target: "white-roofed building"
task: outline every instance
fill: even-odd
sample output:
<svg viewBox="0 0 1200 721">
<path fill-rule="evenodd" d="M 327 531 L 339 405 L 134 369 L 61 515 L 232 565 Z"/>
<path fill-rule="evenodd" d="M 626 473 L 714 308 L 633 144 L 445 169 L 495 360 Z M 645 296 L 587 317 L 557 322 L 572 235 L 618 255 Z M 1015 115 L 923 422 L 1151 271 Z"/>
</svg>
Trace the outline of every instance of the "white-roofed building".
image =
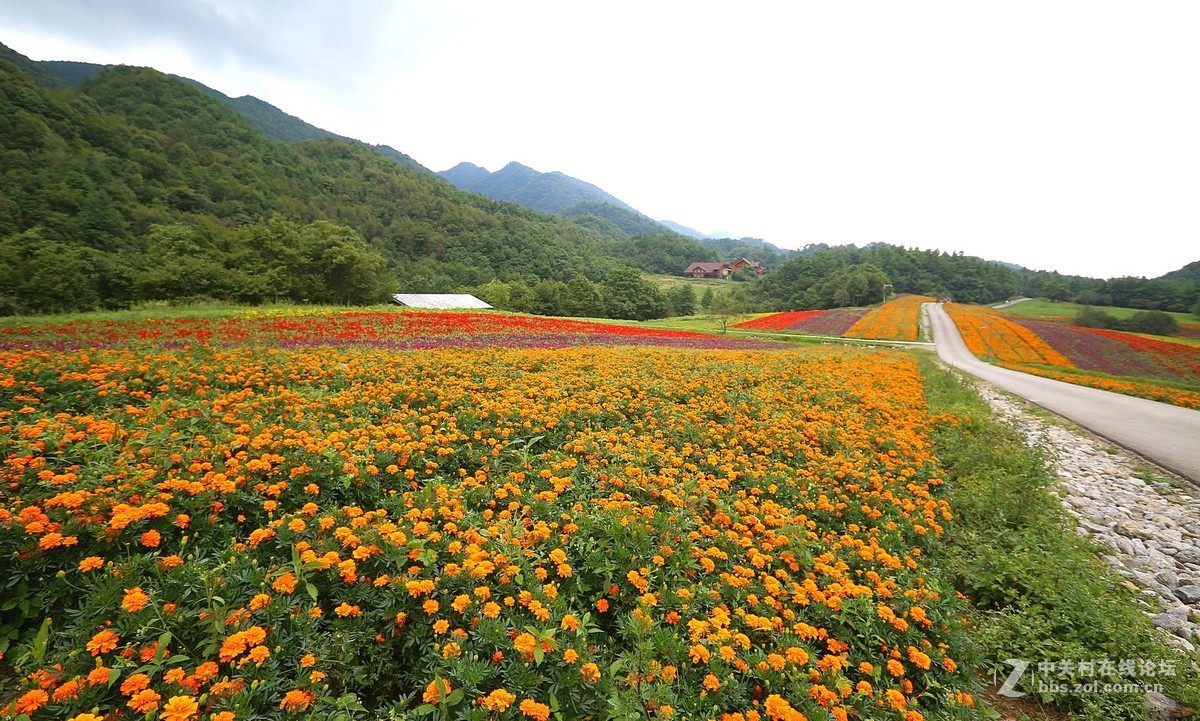
<svg viewBox="0 0 1200 721">
<path fill-rule="evenodd" d="M 470 294 L 400 294 L 392 295 L 394 302 L 400 305 L 414 308 L 448 310 L 453 309 L 491 309 L 492 306 Z"/>
</svg>

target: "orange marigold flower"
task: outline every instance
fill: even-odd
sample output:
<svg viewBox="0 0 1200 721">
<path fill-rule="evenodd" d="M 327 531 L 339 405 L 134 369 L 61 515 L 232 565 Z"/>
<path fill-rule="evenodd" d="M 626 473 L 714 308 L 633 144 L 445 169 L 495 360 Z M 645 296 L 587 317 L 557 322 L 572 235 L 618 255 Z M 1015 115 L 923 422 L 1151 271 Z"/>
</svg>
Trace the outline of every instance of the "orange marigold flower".
<svg viewBox="0 0 1200 721">
<path fill-rule="evenodd" d="M 532 634 L 526 633 L 520 633 L 514 640 L 514 648 L 519 652 L 529 658 L 533 656 L 537 643 L 536 639 Z"/>
<path fill-rule="evenodd" d="M 503 689 L 497 689 L 480 699 L 479 703 L 485 708 L 491 711 L 500 712 L 506 711 L 516 699 L 515 695 Z"/>
<path fill-rule="evenodd" d="M 104 721 L 103 717 L 90 713 L 81 713 L 68 719 L 68 721 Z"/>
<path fill-rule="evenodd" d="M 303 668 L 310 668 L 316 664 L 316 658 L 313 654 L 309 653 L 304 655 L 300 660 L 300 666 Z"/>
<path fill-rule="evenodd" d="M 141 691 L 149 687 L 151 679 L 146 673 L 138 673 L 129 677 L 121 684 L 120 689 L 121 693 L 126 696 L 132 696 Z"/>
<path fill-rule="evenodd" d="M 351 605 L 343 601 L 340 605 L 335 608 L 335 614 L 339 617 L 343 618 L 360 616 L 362 612 L 360 607 L 356 605 Z"/>
<path fill-rule="evenodd" d="M 103 666 L 98 666 L 89 672 L 87 678 L 89 685 L 96 685 L 109 683 L 108 682 L 111 670 L 107 667 Z"/>
<path fill-rule="evenodd" d="M 422 607 L 425 613 L 431 615 L 435 613 L 439 610 L 440 604 L 435 600 L 431 599 L 426 601 L 425 601 Z"/>
<path fill-rule="evenodd" d="M 497 603 L 488 601 L 483 608 L 483 614 L 486 618 L 493 619 L 499 616 L 501 608 Z"/>
<path fill-rule="evenodd" d="M 574 648 L 567 648 L 563 654 L 563 658 L 566 663 L 570 664 L 574 664 L 578 659 L 579 655 Z"/>
<path fill-rule="evenodd" d="M 105 562 L 100 556 L 90 556 L 81 560 L 78 565 L 78 569 L 82 572 L 87 572 L 99 569 L 103 567 Z"/>
<path fill-rule="evenodd" d="M 904 675 L 905 671 L 903 665 L 898 661 L 894 659 L 889 659 L 886 664 L 887 672 L 893 676 L 898 677 Z"/>
<path fill-rule="evenodd" d="M 694 664 L 707 664 L 710 659 L 710 651 L 705 647 L 698 644 L 693 644 L 689 650 L 689 656 Z"/>
<path fill-rule="evenodd" d="M 163 706 L 159 718 L 163 721 L 190 721 L 196 717 L 199 711 L 199 707 L 196 700 L 192 696 L 183 695 L 171 697 Z"/>
<path fill-rule="evenodd" d="M 445 699 L 452 692 L 452 687 L 448 681 L 444 679 L 436 678 L 429 683 L 424 693 L 422 698 L 425 703 L 436 704 Z"/>
<path fill-rule="evenodd" d="M 141 610 L 150 600 L 148 595 L 139 587 L 133 587 L 125 591 L 121 605 L 124 610 L 132 613 Z"/>
<path fill-rule="evenodd" d="M 579 627 L 579 621 L 573 614 L 567 614 L 563 616 L 561 623 L 561 629 L 569 631 L 576 631 Z"/>
<path fill-rule="evenodd" d="M 713 674 L 710 673 L 705 675 L 702 685 L 709 691 L 718 691 L 721 685 L 719 679 Z"/>
<path fill-rule="evenodd" d="M 904 710 L 907 704 L 907 701 L 904 695 L 899 691 L 895 689 L 888 689 L 885 694 L 887 703 L 897 710 Z"/>
<path fill-rule="evenodd" d="M 234 713 L 229 711 L 222 711 L 213 714 L 210 716 L 209 721 L 236 721 L 236 717 Z"/>
<path fill-rule="evenodd" d="M 186 675 L 184 669 L 176 667 L 165 672 L 163 676 L 163 681 L 169 684 L 174 684 L 182 682 Z"/>
<path fill-rule="evenodd" d="M 289 572 L 284 574 L 275 580 L 271 587 L 278 593 L 292 593 L 296 590 L 297 580 L 293 574 Z"/>
<path fill-rule="evenodd" d="M 17 699 L 15 706 L 16 714 L 32 714 L 46 704 L 49 700 L 49 696 L 43 689 L 34 689 L 27 692 Z"/>
<path fill-rule="evenodd" d="M 599 612 L 604 613 L 608 611 L 610 606 L 609 602 L 606 598 L 602 598 L 597 601 L 596 606 Z"/>
<path fill-rule="evenodd" d="M 156 692 L 150 689 L 145 689 L 135 693 L 126 704 L 137 713 L 147 714 L 156 709 L 161 696 Z"/>
<path fill-rule="evenodd" d="M 265 646 L 259 645 L 250 649 L 248 656 L 249 659 L 256 664 L 262 664 L 270 655 L 270 650 Z"/>
<path fill-rule="evenodd" d="M 791 707 L 790 704 L 777 694 L 772 694 L 767 697 L 764 705 L 765 711 L 769 719 L 773 721 L 790 721 L 793 719 L 802 719 L 805 717 Z"/>
<path fill-rule="evenodd" d="M 161 542 L 161 534 L 156 530 L 151 529 L 140 535 L 140 544 L 148 548 L 155 548 L 159 546 Z"/>
<path fill-rule="evenodd" d="M 285 694 L 279 705 L 280 709 L 288 713 L 295 713 L 307 710 L 316 697 L 313 693 L 305 690 L 296 689 L 292 689 Z"/>
<path fill-rule="evenodd" d="M 595 663 L 590 662 L 583 664 L 580 668 L 580 674 L 583 679 L 588 682 L 594 682 L 599 681 L 601 674 L 598 666 Z"/>
<path fill-rule="evenodd" d="M 102 654 L 110 652 L 115 649 L 119 641 L 119 636 L 115 633 L 106 629 L 95 634 L 86 646 L 87 650 L 94 656 L 98 656 Z"/>
<path fill-rule="evenodd" d="M 525 699 L 519 704 L 519 709 L 523 715 L 535 719 L 535 721 L 547 721 L 550 714 L 550 709 L 547 705 L 536 702 L 531 699 Z"/>
</svg>

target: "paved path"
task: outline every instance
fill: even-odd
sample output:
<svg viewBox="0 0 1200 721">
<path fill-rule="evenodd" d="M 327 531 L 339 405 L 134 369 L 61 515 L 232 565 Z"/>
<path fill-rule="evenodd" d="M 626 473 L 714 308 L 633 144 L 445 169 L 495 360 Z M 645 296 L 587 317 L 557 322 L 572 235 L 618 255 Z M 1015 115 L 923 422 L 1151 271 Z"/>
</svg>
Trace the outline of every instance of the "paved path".
<svg viewBox="0 0 1200 721">
<path fill-rule="evenodd" d="M 945 362 L 1073 421 L 1097 434 L 1131 450 L 1167 469 L 1200 483 L 1200 411 L 1053 380 L 994 366 L 978 360 L 967 348 L 956 326 L 939 304 L 926 304 L 939 357 Z"/>
</svg>

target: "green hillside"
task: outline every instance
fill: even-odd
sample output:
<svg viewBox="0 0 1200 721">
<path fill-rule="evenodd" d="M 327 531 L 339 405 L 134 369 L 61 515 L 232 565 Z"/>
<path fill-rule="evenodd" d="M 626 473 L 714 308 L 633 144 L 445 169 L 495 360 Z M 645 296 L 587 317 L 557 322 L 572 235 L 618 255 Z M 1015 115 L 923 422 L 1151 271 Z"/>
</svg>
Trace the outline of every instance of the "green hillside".
<svg viewBox="0 0 1200 721">
<path fill-rule="evenodd" d="M 43 89 L 11 63 L 0 63 L 0 276 L 2 312 L 119 306 L 136 300 L 201 296 L 252 302 L 276 298 L 352 302 L 376 301 L 397 282 L 408 290 L 429 291 L 479 285 L 491 279 L 601 278 L 614 263 L 600 249 L 606 238 L 567 219 L 539 215 L 524 208 L 464 194 L 436 178 L 391 162 L 363 147 L 332 140 L 286 144 L 269 139 L 231 109 L 182 80 L 147 68 L 109 67 L 73 89 Z M 370 275 L 355 292 L 337 291 L 296 266 L 292 251 L 315 253 L 299 266 L 355 268 Z"/>
</svg>

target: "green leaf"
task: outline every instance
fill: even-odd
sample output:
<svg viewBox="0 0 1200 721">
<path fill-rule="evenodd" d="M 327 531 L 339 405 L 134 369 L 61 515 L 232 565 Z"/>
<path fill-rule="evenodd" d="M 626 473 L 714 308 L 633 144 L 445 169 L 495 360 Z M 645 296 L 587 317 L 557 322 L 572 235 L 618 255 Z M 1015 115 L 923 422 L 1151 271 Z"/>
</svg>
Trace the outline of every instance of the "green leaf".
<svg viewBox="0 0 1200 721">
<path fill-rule="evenodd" d="M 153 660 L 156 663 L 160 662 L 164 656 L 168 646 L 172 638 L 171 632 L 167 631 L 160 635 L 158 640 L 155 654 Z"/>
<path fill-rule="evenodd" d="M 306 584 L 306 590 L 309 596 L 315 601 L 318 599 L 318 589 L 312 582 Z"/>
<path fill-rule="evenodd" d="M 464 690 L 460 688 L 455 690 L 446 697 L 444 701 L 445 707 L 449 708 L 461 702 L 465 696 Z"/>
<path fill-rule="evenodd" d="M 47 617 L 42 624 L 36 637 L 32 645 L 32 653 L 34 664 L 39 668 L 41 667 L 45 656 L 52 621 L 52 617 Z"/>
<path fill-rule="evenodd" d="M 419 716 L 428 715 L 432 713 L 436 712 L 436 706 L 429 704 L 423 704 L 417 707 L 413 712 L 414 714 Z"/>
<path fill-rule="evenodd" d="M 544 658 L 544 652 L 542 646 L 539 644 L 535 646 L 534 651 L 535 664 L 539 665 L 543 662 Z"/>
</svg>

